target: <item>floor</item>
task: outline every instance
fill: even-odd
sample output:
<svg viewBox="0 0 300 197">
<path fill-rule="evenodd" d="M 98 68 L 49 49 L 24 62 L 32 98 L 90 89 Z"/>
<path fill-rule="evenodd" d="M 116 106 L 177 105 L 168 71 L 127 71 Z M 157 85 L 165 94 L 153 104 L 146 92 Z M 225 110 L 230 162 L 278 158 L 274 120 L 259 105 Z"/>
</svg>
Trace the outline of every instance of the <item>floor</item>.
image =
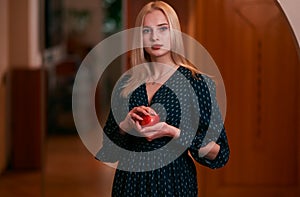
<svg viewBox="0 0 300 197">
<path fill-rule="evenodd" d="M 49 197 L 58 196 L 62 197 L 66 196 L 79 197 L 108 197 L 110 194 L 114 173 L 114 169 L 95 160 L 92 154 L 87 151 L 77 135 L 67 135 L 63 136 L 53 136 L 47 139 L 47 142 L 45 150 L 45 155 L 44 168 L 43 172 L 39 171 L 11 172 L 6 172 L 0 176 L 0 197 L 13 197 L 18 196 L 27 197 L 40 197 L 38 196 Z"/>
</svg>

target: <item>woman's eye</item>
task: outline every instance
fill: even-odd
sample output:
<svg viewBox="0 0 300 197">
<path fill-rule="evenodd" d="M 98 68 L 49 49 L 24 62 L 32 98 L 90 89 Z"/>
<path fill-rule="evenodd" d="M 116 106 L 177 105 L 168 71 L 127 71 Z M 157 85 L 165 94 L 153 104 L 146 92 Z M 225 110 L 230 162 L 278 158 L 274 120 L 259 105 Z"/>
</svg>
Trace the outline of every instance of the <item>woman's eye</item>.
<svg viewBox="0 0 300 197">
<path fill-rule="evenodd" d="M 164 27 L 160 27 L 159 30 L 160 31 L 162 32 L 168 30 L 168 27 L 166 26 L 162 26 Z"/>
<path fill-rule="evenodd" d="M 151 32 L 151 30 L 147 28 L 144 28 L 142 32 L 144 33 L 142 34 L 147 34 Z"/>
</svg>

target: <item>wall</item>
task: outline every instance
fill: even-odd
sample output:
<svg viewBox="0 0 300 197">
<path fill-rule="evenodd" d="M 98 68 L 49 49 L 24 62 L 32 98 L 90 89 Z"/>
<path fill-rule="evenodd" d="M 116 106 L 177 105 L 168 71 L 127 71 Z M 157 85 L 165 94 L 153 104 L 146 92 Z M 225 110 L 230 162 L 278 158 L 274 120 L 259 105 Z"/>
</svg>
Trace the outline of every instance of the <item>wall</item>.
<svg viewBox="0 0 300 197">
<path fill-rule="evenodd" d="M 15 169 L 37 169 L 41 167 L 42 144 L 44 131 L 45 105 L 45 82 L 44 73 L 42 67 L 42 55 L 40 33 L 40 0 L 9 0 L 8 10 L 9 22 L 9 60 L 9 89 L 8 93 L 9 97 L 9 112 L 6 119 L 9 128 L 8 133 L 10 140 L 11 166 Z"/>
<path fill-rule="evenodd" d="M 6 123 L 6 90 L 4 82 L 4 75 L 8 66 L 8 11 L 7 13 L 8 7 L 8 0 L 1 0 L 0 3 L 0 27 L 1 25 L 0 32 L 0 85 L 0 174 L 6 166 L 7 146 Z"/>
<path fill-rule="evenodd" d="M 39 10 L 39 0 L 25 0 L 21 1 L 17 0 L 10 0 L 8 6 L 9 14 L 9 34 L 11 39 L 9 39 L 9 61 L 10 67 L 17 68 L 27 68 L 32 69 L 41 67 L 42 63 L 42 56 L 40 50 L 40 40 L 38 35 L 39 31 L 39 16 L 38 18 Z"/>
<path fill-rule="evenodd" d="M 11 133 L 9 125 L 10 123 L 10 110 L 11 98 L 8 99 L 8 84 L 10 77 L 6 74 L 13 69 L 26 69 L 31 70 L 41 68 L 42 62 L 42 58 L 40 50 L 39 25 L 39 0 L 26 0 L 22 1 L 16 0 L 1 0 L 0 3 L 0 58 L 0 174 L 4 170 L 7 164 L 8 156 L 10 151 L 11 139 Z"/>
<path fill-rule="evenodd" d="M 78 0 L 64 0 L 64 5 L 66 10 L 66 14 L 71 9 L 80 11 L 85 10 L 89 12 L 90 13 L 90 17 L 88 21 L 88 23 L 86 27 L 81 33 L 79 36 L 82 43 L 84 45 L 93 47 L 100 42 L 102 33 L 101 30 L 100 26 L 99 21 L 102 21 L 103 13 L 101 13 L 102 7 L 101 9 L 101 4 L 102 4 L 100 0 L 84 0 L 86 1 Z M 70 23 L 67 24 L 70 25 Z"/>
</svg>

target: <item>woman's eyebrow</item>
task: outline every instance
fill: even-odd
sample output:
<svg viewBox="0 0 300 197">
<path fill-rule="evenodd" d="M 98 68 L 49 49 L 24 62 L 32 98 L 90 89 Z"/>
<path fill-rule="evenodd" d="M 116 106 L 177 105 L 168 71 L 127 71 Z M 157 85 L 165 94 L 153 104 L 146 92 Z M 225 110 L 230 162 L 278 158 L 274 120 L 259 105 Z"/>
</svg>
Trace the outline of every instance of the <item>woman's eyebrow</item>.
<svg viewBox="0 0 300 197">
<path fill-rule="evenodd" d="M 170 25 L 168 23 L 163 23 L 158 25 L 156 26 L 161 26 Z"/>
<path fill-rule="evenodd" d="M 166 23 L 162 23 L 157 25 L 158 27 L 167 25 L 168 26 L 170 24 Z M 143 28 L 152 28 L 149 26 L 143 26 Z"/>
</svg>

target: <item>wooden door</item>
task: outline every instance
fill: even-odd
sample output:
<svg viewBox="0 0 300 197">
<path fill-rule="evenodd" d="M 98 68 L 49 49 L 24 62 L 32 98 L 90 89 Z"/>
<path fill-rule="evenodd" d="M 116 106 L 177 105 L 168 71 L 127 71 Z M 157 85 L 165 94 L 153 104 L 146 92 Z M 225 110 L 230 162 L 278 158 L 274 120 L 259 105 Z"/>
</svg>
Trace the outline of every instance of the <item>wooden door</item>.
<svg viewBox="0 0 300 197">
<path fill-rule="evenodd" d="M 300 82 L 299 59 L 295 40 L 284 14 L 274 0 L 228 0 L 224 1 L 216 0 L 198 0 L 196 7 L 197 11 L 195 16 L 200 22 L 196 30 L 195 36 L 210 53 L 217 63 L 224 80 L 227 96 L 227 114 L 225 123 L 227 130 L 231 151 L 229 163 L 225 168 L 215 171 L 198 166 L 200 186 L 199 190 L 200 196 L 228 196 L 232 197 L 239 196 L 259 196 L 300 196 L 300 149 L 298 144 L 300 140 Z"/>
</svg>

